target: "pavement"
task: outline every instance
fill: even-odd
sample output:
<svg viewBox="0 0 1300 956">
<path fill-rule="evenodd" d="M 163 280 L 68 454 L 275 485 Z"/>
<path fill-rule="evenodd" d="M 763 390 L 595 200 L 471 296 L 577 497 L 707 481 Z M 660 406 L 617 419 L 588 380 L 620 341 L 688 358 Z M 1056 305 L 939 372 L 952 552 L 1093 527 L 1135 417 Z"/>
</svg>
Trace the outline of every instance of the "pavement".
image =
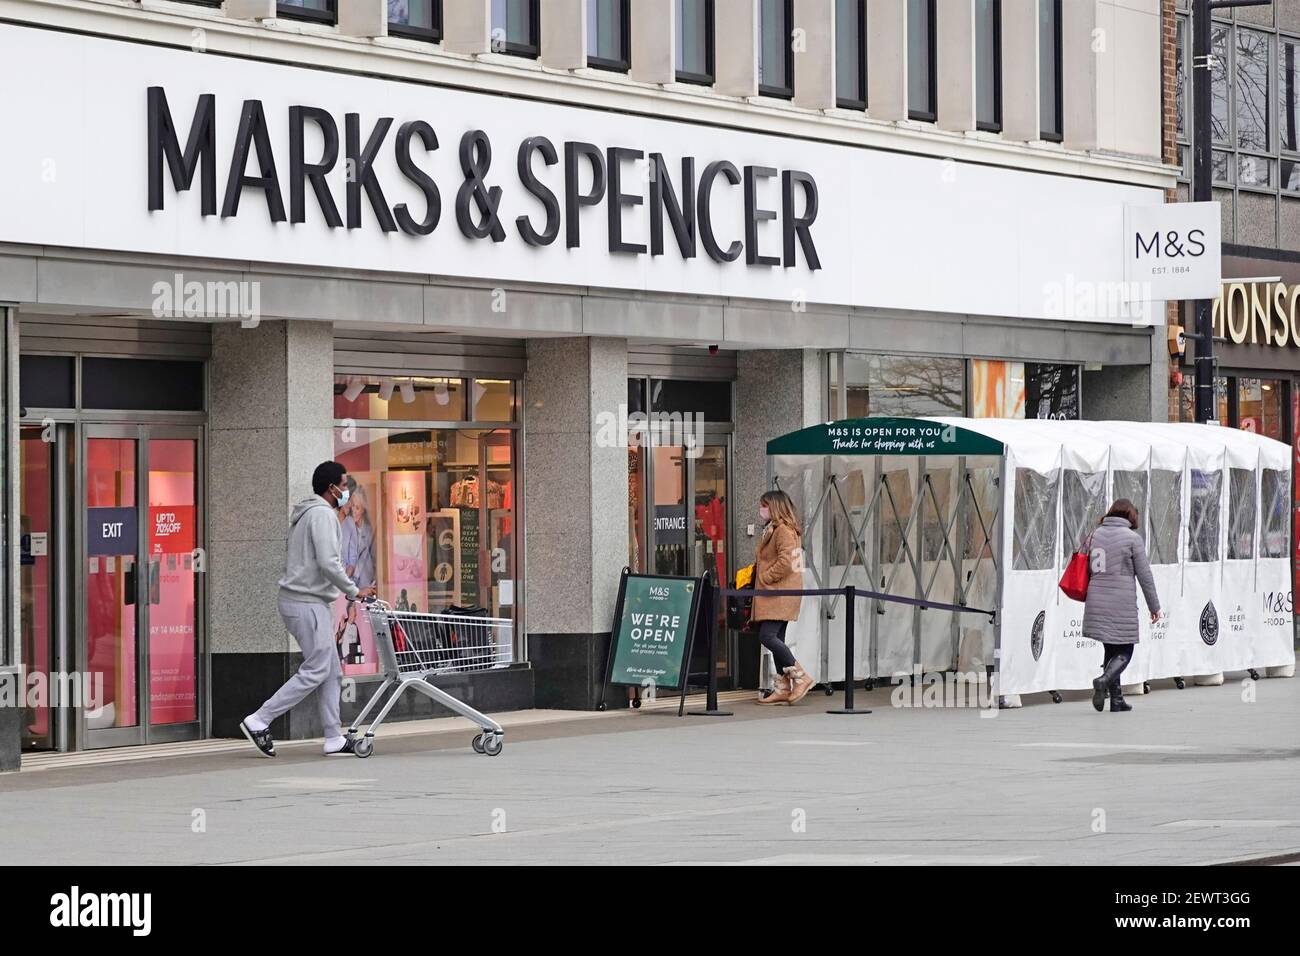
<svg viewBox="0 0 1300 956">
<path fill-rule="evenodd" d="M 1129 714 L 1095 713 L 1082 694 L 1057 705 L 1037 696 L 1015 711 L 891 706 L 891 688 L 856 695 L 870 715 L 827 715 L 843 701 L 814 692 L 796 707 L 756 707 L 749 693 L 723 695 L 734 717 L 676 717 L 675 701 L 607 714 L 531 711 L 496 716 L 507 730 L 505 751 L 495 758 L 472 753 L 470 724 L 454 719 L 382 726 L 371 758 L 322 757 L 317 742 L 278 742 L 279 757 L 266 760 L 244 741 L 213 741 L 87 754 L 31 756 L 20 773 L 0 775 L 0 859 L 10 864 L 752 864 L 1185 864 L 1300 861 L 1300 680 L 1230 677 L 1225 686 L 1176 688 L 1158 681 Z"/>
</svg>

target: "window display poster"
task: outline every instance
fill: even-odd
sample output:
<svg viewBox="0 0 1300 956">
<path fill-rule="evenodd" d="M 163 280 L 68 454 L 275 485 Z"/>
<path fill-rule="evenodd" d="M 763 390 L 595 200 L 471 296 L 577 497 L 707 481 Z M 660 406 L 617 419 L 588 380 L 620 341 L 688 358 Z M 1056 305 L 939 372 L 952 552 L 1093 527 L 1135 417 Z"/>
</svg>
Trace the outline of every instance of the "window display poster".
<svg viewBox="0 0 1300 956">
<path fill-rule="evenodd" d="M 460 508 L 460 589 L 459 602 L 461 606 L 470 607 L 479 605 L 479 559 L 480 541 L 479 510 L 475 508 Z"/>
<path fill-rule="evenodd" d="M 973 359 L 971 363 L 971 412 L 973 418 L 1024 418 L 1026 410 L 1025 363 L 996 360 Z"/>
<path fill-rule="evenodd" d="M 1025 363 L 1025 416 L 1037 419 L 1064 420 L 1076 420 L 1080 418 L 1080 368 L 1076 365 Z"/>
</svg>

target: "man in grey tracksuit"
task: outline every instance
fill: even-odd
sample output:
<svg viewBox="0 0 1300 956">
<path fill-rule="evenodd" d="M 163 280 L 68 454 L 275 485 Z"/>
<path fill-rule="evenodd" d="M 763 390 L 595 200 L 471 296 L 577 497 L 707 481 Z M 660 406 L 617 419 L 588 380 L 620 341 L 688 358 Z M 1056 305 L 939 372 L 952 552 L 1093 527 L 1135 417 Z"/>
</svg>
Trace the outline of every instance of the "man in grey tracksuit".
<svg viewBox="0 0 1300 956">
<path fill-rule="evenodd" d="M 313 495 L 296 505 L 291 515 L 285 574 L 279 582 L 278 608 L 286 627 L 302 649 L 303 662 L 297 671 L 258 711 L 242 720 L 240 729 L 264 756 L 275 757 L 274 743 L 269 730 L 270 723 L 306 698 L 316 688 L 327 754 L 351 753 L 352 741 L 342 735 L 339 714 L 341 669 L 334 638 L 333 605 L 341 594 L 352 600 L 373 596 L 376 588 L 359 589 L 347 576 L 341 561 L 341 531 L 337 511 L 346 504 L 350 493 L 345 484 L 346 468 L 331 460 L 316 467 L 312 481 Z"/>
</svg>

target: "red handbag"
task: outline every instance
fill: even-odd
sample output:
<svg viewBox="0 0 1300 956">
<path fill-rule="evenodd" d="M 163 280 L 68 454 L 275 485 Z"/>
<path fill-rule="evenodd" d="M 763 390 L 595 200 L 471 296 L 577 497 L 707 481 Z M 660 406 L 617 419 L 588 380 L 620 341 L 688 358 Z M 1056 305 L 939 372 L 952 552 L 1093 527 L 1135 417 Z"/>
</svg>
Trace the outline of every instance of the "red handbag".
<svg viewBox="0 0 1300 956">
<path fill-rule="evenodd" d="M 1081 602 L 1086 600 L 1090 576 L 1090 552 L 1091 534 L 1083 549 L 1073 554 L 1059 582 L 1060 589 L 1070 599 Z"/>
</svg>

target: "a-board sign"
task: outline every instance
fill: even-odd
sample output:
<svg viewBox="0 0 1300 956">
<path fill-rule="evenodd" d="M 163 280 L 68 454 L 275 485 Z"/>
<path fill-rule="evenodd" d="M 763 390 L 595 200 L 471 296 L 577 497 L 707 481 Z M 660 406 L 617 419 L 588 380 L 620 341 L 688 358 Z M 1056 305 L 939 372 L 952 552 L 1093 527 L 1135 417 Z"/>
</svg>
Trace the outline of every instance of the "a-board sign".
<svg viewBox="0 0 1300 956">
<path fill-rule="evenodd" d="M 682 683 L 692 641 L 699 620 L 700 600 L 704 590 L 703 578 L 624 573 L 612 631 L 608 683 L 620 685 L 651 686 L 659 688 L 678 688 Z"/>
</svg>

